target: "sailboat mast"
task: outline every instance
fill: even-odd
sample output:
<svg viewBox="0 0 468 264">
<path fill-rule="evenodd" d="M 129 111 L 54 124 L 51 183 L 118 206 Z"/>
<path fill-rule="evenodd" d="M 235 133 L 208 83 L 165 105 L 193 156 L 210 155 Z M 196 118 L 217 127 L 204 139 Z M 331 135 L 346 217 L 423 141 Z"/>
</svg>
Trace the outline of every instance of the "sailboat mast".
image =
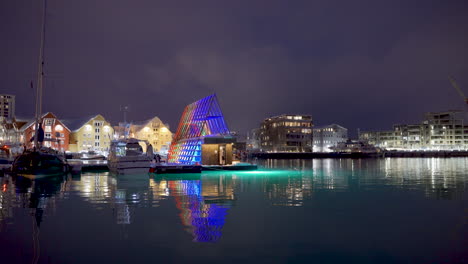
<svg viewBox="0 0 468 264">
<path fill-rule="evenodd" d="M 38 136 L 39 124 L 42 113 L 42 92 L 44 76 L 44 70 L 43 72 L 44 64 L 44 48 L 45 44 L 46 18 L 47 0 L 44 0 L 42 23 L 41 40 L 40 42 L 39 59 L 37 77 L 37 82 L 35 112 L 35 120 L 36 118 L 35 126 L 34 147 L 38 148 Z"/>
</svg>

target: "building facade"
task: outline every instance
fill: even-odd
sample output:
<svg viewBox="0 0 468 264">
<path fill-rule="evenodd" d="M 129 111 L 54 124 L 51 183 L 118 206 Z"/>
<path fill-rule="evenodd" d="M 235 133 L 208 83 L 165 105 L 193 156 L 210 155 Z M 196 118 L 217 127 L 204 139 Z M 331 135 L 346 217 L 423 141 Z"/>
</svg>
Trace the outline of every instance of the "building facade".
<svg viewBox="0 0 468 264">
<path fill-rule="evenodd" d="M 177 131 L 171 144 L 167 159 L 171 163 L 213 165 L 230 165 L 233 161 L 233 145 L 236 141 L 236 139 L 229 130 L 217 99 L 216 94 L 213 94 L 190 104 L 185 107 L 178 126 Z"/>
<path fill-rule="evenodd" d="M 42 127 L 44 131 L 44 139 L 43 146 L 52 148 L 61 151 L 68 151 L 69 149 L 70 134 L 71 132 L 69 128 L 52 113 L 48 112 L 41 117 L 42 123 Z M 30 140 L 35 136 L 35 120 L 31 120 L 20 128 L 21 136 L 22 143 L 27 147 L 33 147 L 34 142 Z"/>
<path fill-rule="evenodd" d="M 15 118 L 15 96 L 13 95 L 4 94 L 0 94 L 0 119 L 6 119 L 11 120 Z"/>
<path fill-rule="evenodd" d="M 164 124 L 157 116 L 149 120 L 137 123 L 131 124 L 129 130 L 130 137 L 148 141 L 153 147 L 153 150 L 163 155 L 167 155 L 172 139 L 172 133 L 169 128 L 169 124 Z"/>
<path fill-rule="evenodd" d="M 112 141 L 114 134 L 114 130 L 109 121 L 108 121 L 101 115 L 99 114 L 94 116 L 79 120 L 72 120 L 64 121 L 72 130 L 70 138 L 70 143 L 69 150 L 72 152 L 77 152 L 92 151 L 103 154 L 107 154 L 109 150 L 110 146 L 110 142 Z"/>
<path fill-rule="evenodd" d="M 339 143 L 346 142 L 348 138 L 348 133 L 347 129 L 339 125 L 335 124 L 325 126 L 317 127 L 313 129 L 313 152 L 330 152 L 334 151 L 330 148 L 336 147 Z"/>
<path fill-rule="evenodd" d="M 260 148 L 260 129 L 258 128 L 254 128 L 256 129 L 252 129 L 250 133 L 248 134 L 246 144 L 247 142 L 246 149 L 246 150 L 253 151 L 258 151 Z"/>
<path fill-rule="evenodd" d="M 393 130 L 383 131 L 370 131 L 360 133 L 359 138 L 381 148 L 399 150 L 468 150 L 468 125 L 465 125 L 464 113 L 460 111 L 446 111 L 444 112 L 434 112 L 426 113 L 425 118 L 420 124 L 399 124 L 393 126 Z"/>
<path fill-rule="evenodd" d="M 19 151 L 17 148 L 22 145 L 21 144 L 21 134 L 19 129 L 20 125 L 25 124 L 23 123 L 5 119 L 1 120 L 0 121 L 0 146 L 7 145 L 13 150 L 14 149 Z"/>
<path fill-rule="evenodd" d="M 269 152 L 312 152 L 312 130 L 313 126 L 312 117 L 309 115 L 288 115 L 285 114 L 276 116 L 265 119 L 262 123 L 259 130 L 260 147 L 260 151 Z"/>
</svg>

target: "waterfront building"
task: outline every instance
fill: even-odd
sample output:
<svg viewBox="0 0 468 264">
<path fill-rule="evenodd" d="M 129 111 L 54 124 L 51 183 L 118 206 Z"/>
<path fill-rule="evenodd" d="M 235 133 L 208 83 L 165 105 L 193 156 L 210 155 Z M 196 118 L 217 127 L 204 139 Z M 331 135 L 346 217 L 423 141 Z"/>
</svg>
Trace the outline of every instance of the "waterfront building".
<svg viewBox="0 0 468 264">
<path fill-rule="evenodd" d="M 8 144 L 9 145 L 15 145 L 19 144 L 21 139 L 21 135 L 18 124 L 22 124 L 14 120 L 10 120 L 3 118 L 4 119 L 0 119 L 0 145 Z"/>
<path fill-rule="evenodd" d="M 360 133 L 359 138 L 379 147 L 391 150 L 468 150 L 468 125 L 464 125 L 464 112 L 452 110 L 453 111 L 435 112 L 430 112 L 425 114 L 425 118 L 420 124 L 398 124 L 393 126 L 393 130 L 383 131 L 368 131 Z"/>
<path fill-rule="evenodd" d="M 225 121 L 215 94 L 214 94 L 187 105 L 185 108 L 179 123 L 177 131 L 171 144 L 168 156 L 168 161 L 173 163 L 192 164 L 215 165 L 225 165 L 232 164 L 232 146 L 236 139 L 230 132 Z"/>
<path fill-rule="evenodd" d="M 70 120 L 65 120 L 64 123 L 72 130 L 70 138 L 69 151 L 74 152 L 93 151 L 99 153 L 107 154 L 110 147 L 110 143 L 113 138 L 114 130 L 111 125 L 102 115 L 98 114 L 93 116 L 80 119 Z"/>
<path fill-rule="evenodd" d="M 129 127 L 129 131 L 130 137 L 148 141 L 152 146 L 154 151 L 159 153 L 162 155 L 167 155 L 168 150 L 172 140 L 172 133 L 169 128 L 169 125 L 164 123 L 156 116 L 151 119 L 145 121 L 132 123 Z"/>
<path fill-rule="evenodd" d="M 252 129 L 250 134 L 247 135 L 247 142 L 246 149 L 250 151 L 258 151 L 260 148 L 260 129 L 258 128 L 254 128 L 256 129 Z"/>
<path fill-rule="evenodd" d="M 48 112 L 41 117 L 42 123 L 42 127 L 44 131 L 44 139 L 43 146 L 49 147 L 61 151 L 69 151 L 70 130 L 64 123 L 57 118 L 57 116 L 50 112 Z M 20 129 L 22 142 L 27 147 L 33 147 L 33 143 L 31 140 L 35 134 L 35 125 L 36 121 L 34 119 L 23 125 Z"/>
<path fill-rule="evenodd" d="M 336 147 L 339 143 L 346 142 L 348 138 L 348 134 L 347 129 L 339 125 L 335 124 L 331 124 L 331 125 L 316 127 L 313 130 L 313 152 L 332 152 L 331 148 Z"/>
<path fill-rule="evenodd" d="M 0 94 L 0 119 L 6 119 L 11 120 L 15 118 L 15 97 L 14 95 L 4 94 Z"/>
<path fill-rule="evenodd" d="M 262 123 L 259 130 L 260 146 L 260 151 L 271 152 L 312 152 L 312 130 L 313 124 L 311 115 L 288 115 L 284 114 L 282 115 L 276 116 L 265 119 Z"/>
<path fill-rule="evenodd" d="M 113 127 L 114 131 L 114 139 L 122 139 L 127 138 L 131 135 L 129 134 L 130 128 L 130 123 L 121 122 L 120 121 L 118 125 Z"/>
</svg>

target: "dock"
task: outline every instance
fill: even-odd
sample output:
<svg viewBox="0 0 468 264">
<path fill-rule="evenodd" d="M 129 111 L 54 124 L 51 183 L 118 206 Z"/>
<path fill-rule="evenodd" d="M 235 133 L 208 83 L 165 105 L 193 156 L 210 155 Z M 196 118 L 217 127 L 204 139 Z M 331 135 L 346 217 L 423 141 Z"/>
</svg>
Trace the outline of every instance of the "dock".
<svg viewBox="0 0 468 264">
<path fill-rule="evenodd" d="M 203 166 L 197 165 L 192 165 L 172 164 L 160 164 L 162 165 L 157 165 L 153 168 L 151 168 L 149 172 L 158 174 L 171 173 L 179 174 L 190 173 L 201 173 L 202 167 Z"/>
<path fill-rule="evenodd" d="M 258 166 L 253 164 L 245 163 L 238 163 L 240 164 L 226 165 L 202 165 L 202 170 L 205 171 L 240 171 L 253 170 L 257 170 L 258 168 Z"/>
<path fill-rule="evenodd" d="M 253 170 L 257 170 L 257 165 L 246 163 L 240 163 L 232 165 L 194 165 L 172 164 L 161 164 L 157 165 L 153 168 L 148 169 L 150 173 L 163 174 L 177 174 L 196 173 L 200 173 L 203 171 L 238 171 Z M 72 173 L 87 172 L 105 171 L 109 171 L 107 160 L 90 160 L 72 159 L 68 159 L 67 161 L 71 168 Z"/>
<path fill-rule="evenodd" d="M 107 160 L 90 160 L 72 159 L 68 159 L 67 161 L 71 168 L 72 173 L 86 172 L 93 171 L 108 171 L 109 169 L 108 167 Z"/>
</svg>

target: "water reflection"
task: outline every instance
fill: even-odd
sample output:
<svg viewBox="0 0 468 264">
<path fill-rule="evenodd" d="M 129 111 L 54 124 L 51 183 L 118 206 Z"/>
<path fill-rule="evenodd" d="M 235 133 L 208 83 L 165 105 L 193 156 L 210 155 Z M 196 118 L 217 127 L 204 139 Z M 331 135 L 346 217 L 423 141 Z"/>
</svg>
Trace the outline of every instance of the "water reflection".
<svg viewBox="0 0 468 264">
<path fill-rule="evenodd" d="M 295 199 L 287 199 L 281 205 L 301 205 L 301 199 L 309 199 L 314 192 L 319 191 L 347 192 L 352 191 L 394 190 L 422 191 L 426 197 L 440 199 L 453 199 L 459 197 L 466 189 L 468 178 L 468 158 L 387 158 L 385 159 L 325 159 L 303 160 L 271 160 L 259 161 L 260 165 L 266 168 L 286 170 L 283 176 L 279 180 L 269 176 L 265 182 L 266 192 L 273 192 L 268 196 L 273 198 L 285 195 Z"/>
<path fill-rule="evenodd" d="M 33 246 L 31 259 L 31 263 L 38 263 L 40 256 L 40 252 L 39 233 L 41 225 L 48 213 L 55 213 L 56 209 L 57 200 L 64 198 L 64 193 L 68 190 L 66 180 L 67 175 L 47 178 L 46 179 L 32 180 L 20 176 L 16 177 L 7 175 L 1 179 L 1 184 L 2 188 L 0 194 L 0 233 L 8 220 L 14 219 L 14 208 L 22 208 L 28 210 L 28 214 L 31 218 L 32 228 L 32 241 Z M 29 249 L 23 249 L 27 252 Z M 28 257 L 26 252 L 25 256 Z"/>
<path fill-rule="evenodd" d="M 219 240 L 221 236 L 221 231 L 224 225 L 228 209 L 235 203 L 234 188 L 234 184 L 231 178 L 227 179 L 223 175 L 201 179 L 184 179 L 187 175 L 172 175 L 164 178 L 160 177 L 156 177 L 154 186 L 165 185 L 165 190 L 164 194 L 174 197 L 176 206 L 179 211 L 179 217 L 186 231 L 192 234 L 194 242 L 215 242 Z M 193 178 L 195 176 L 188 176 Z"/>
<path fill-rule="evenodd" d="M 43 215 L 46 208 L 51 211 L 55 211 L 57 200 L 64 198 L 64 193 L 67 191 L 66 176 L 60 176 L 37 180 L 32 180 L 22 177 L 16 177 L 5 175 L 5 177 L 0 178 L 1 185 L 0 200 L 0 221 L 9 219 L 14 217 L 13 210 L 15 208 L 29 208 L 35 210 L 31 210 L 31 215 L 34 215 L 38 227 L 43 220 Z"/>
<path fill-rule="evenodd" d="M 326 159 L 304 160 L 270 160 L 258 161 L 263 170 L 246 172 L 205 172 L 200 175 L 112 175 L 107 172 L 91 173 L 33 181 L 20 177 L 16 178 L 6 175 L 0 179 L 0 234 L 5 224 L 15 221 L 14 208 L 30 208 L 37 230 L 48 214 L 55 212 L 57 203 L 65 199 L 79 199 L 95 210 L 112 209 L 115 224 L 126 226 L 135 223 L 135 211 L 141 208 L 152 208 L 159 211 L 162 203 L 177 208 L 180 227 L 187 231 L 196 242 L 216 242 L 221 239 L 224 226 L 232 208 L 238 205 L 238 197 L 245 193 L 254 193 L 273 206 L 305 206 L 317 196 L 329 193 L 378 192 L 410 192 L 432 199 L 459 199 L 467 188 L 468 178 L 468 158 L 410 158 L 402 159 L 388 158 L 386 159 Z"/>
</svg>

